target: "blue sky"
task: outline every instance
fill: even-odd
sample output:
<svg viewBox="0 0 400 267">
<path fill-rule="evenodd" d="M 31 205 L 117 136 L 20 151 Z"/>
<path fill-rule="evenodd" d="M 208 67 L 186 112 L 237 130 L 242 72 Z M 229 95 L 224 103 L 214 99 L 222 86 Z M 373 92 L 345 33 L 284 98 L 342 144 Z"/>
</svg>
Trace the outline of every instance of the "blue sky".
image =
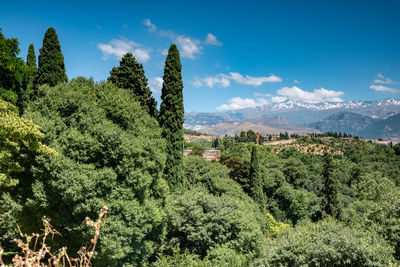
<svg viewBox="0 0 400 267">
<path fill-rule="evenodd" d="M 159 102 L 166 48 L 172 43 L 176 43 L 180 50 L 183 67 L 184 95 L 185 111 L 211 112 L 255 106 L 290 99 L 313 103 L 324 101 L 369 100 L 400 97 L 400 1 L 206 1 L 172 1 L 9 1 L 2 3 L 0 11 L 0 27 L 7 38 L 15 37 L 20 41 L 21 57 L 25 58 L 30 43 L 34 44 L 37 56 L 47 27 L 54 27 L 58 34 L 65 60 L 68 77 L 84 76 L 93 78 L 97 81 L 106 80 L 112 67 L 118 65 L 118 60 L 125 52 L 132 51 L 143 65 L 155 96 Z"/>
</svg>

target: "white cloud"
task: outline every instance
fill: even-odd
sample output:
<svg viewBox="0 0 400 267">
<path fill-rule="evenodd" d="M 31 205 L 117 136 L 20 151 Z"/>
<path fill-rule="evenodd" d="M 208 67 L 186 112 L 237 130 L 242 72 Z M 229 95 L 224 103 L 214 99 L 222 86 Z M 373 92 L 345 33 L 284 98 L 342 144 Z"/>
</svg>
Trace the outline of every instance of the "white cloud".
<svg viewBox="0 0 400 267">
<path fill-rule="evenodd" d="M 376 91 L 382 92 L 399 93 L 400 91 L 400 90 L 399 90 L 385 86 L 381 85 L 370 85 L 369 88 Z"/>
<path fill-rule="evenodd" d="M 210 33 L 208 33 L 205 41 L 206 44 L 219 46 L 222 45 L 222 42 L 218 41 L 215 35 L 214 35 Z"/>
<path fill-rule="evenodd" d="M 317 103 L 326 101 L 331 102 L 340 102 L 344 101 L 339 97 L 345 93 L 340 91 L 328 90 L 323 88 L 315 89 L 311 92 L 302 90 L 296 86 L 292 87 L 284 87 L 276 91 L 280 98 L 276 98 L 272 101 L 282 100 L 281 99 L 285 98 L 293 100 L 298 101 L 309 103 Z"/>
<path fill-rule="evenodd" d="M 279 77 L 274 75 L 271 75 L 267 77 L 252 77 L 248 75 L 244 76 L 236 72 L 230 72 L 230 78 L 238 83 L 248 85 L 259 86 L 263 84 L 263 83 L 272 82 L 280 82 L 283 80 Z"/>
<path fill-rule="evenodd" d="M 209 87 L 214 87 L 214 85 L 218 85 L 223 87 L 225 88 L 230 86 L 230 83 L 229 76 L 227 76 L 223 74 L 221 74 L 214 76 L 210 76 L 203 79 L 204 84 Z"/>
<path fill-rule="evenodd" d="M 168 49 L 163 49 L 162 48 L 161 53 L 163 56 L 167 56 L 168 54 Z"/>
<path fill-rule="evenodd" d="M 144 25 L 148 27 L 148 32 L 154 32 L 163 37 L 169 38 L 178 45 L 182 58 L 196 59 L 197 55 L 202 54 L 202 48 L 203 50 L 202 44 L 211 45 L 216 45 L 218 46 L 223 44 L 217 39 L 215 35 L 208 33 L 205 40 L 200 40 L 189 36 L 179 35 L 170 30 L 158 30 L 155 24 L 152 23 L 150 19 L 145 19 L 143 22 Z"/>
<path fill-rule="evenodd" d="M 150 59 L 150 54 L 149 56 L 150 50 L 151 49 L 146 49 L 138 48 L 133 51 L 133 54 L 139 61 L 146 62 Z"/>
<path fill-rule="evenodd" d="M 271 101 L 275 103 L 280 103 L 286 101 L 287 99 L 286 97 L 278 96 L 273 96 L 272 98 L 271 96 Z"/>
<path fill-rule="evenodd" d="M 380 73 L 379 72 L 376 76 L 378 77 L 378 79 L 374 79 L 373 82 L 375 84 L 370 85 L 369 88 L 375 91 L 384 92 L 395 93 L 399 93 L 400 91 L 400 90 L 382 85 L 380 84 L 395 84 L 396 82 L 391 79 L 384 76 Z"/>
<path fill-rule="evenodd" d="M 125 39 L 112 39 L 108 44 L 102 43 L 98 43 L 98 47 L 101 51 L 103 55 L 103 60 L 108 60 L 109 56 L 113 56 L 118 60 L 122 58 L 126 53 L 131 52 L 139 61 L 146 62 L 150 59 L 150 49 L 144 48 L 136 48 L 141 46 L 133 41 Z"/>
<path fill-rule="evenodd" d="M 256 96 L 271 97 L 271 94 L 265 94 L 256 92 L 252 95 Z"/>
<path fill-rule="evenodd" d="M 375 79 L 372 81 L 376 84 L 391 84 L 395 83 L 394 81 L 389 78 L 385 78 L 381 73 L 378 73 L 377 76 L 380 79 Z"/>
<path fill-rule="evenodd" d="M 196 54 L 201 54 L 201 51 L 202 47 L 200 45 L 200 41 L 192 38 L 181 35 L 177 37 L 175 41 L 176 41 L 178 45 L 181 49 L 181 56 L 186 58 L 195 59 Z"/>
<path fill-rule="evenodd" d="M 195 78 L 195 79 L 192 84 L 193 86 L 198 87 L 202 86 L 202 84 L 203 84 L 199 78 Z"/>
<path fill-rule="evenodd" d="M 161 93 L 162 85 L 163 85 L 163 81 L 162 77 L 156 77 L 149 80 L 149 86 L 152 92 L 156 94 L 157 94 Z"/>
<path fill-rule="evenodd" d="M 155 24 L 152 23 L 150 19 L 145 19 L 143 22 L 144 25 L 148 27 L 148 31 L 151 32 L 152 32 L 156 31 L 156 27 Z"/>
<path fill-rule="evenodd" d="M 215 108 L 218 110 L 236 110 L 246 108 L 252 108 L 265 105 L 269 103 L 266 99 L 262 98 L 253 99 L 249 98 L 247 98 L 235 97 L 229 100 L 228 99 L 228 104 L 223 104 Z"/>
<path fill-rule="evenodd" d="M 197 82 L 197 85 L 200 86 L 204 83 L 207 87 L 214 87 L 214 85 L 219 85 L 225 88 L 231 86 L 231 81 L 235 81 L 237 83 L 246 85 L 259 86 L 264 83 L 281 82 L 282 80 L 280 77 L 273 75 L 262 77 L 254 77 L 247 75 L 244 76 L 239 73 L 235 72 L 230 72 L 229 75 L 223 74 L 218 74 L 214 76 L 209 76 L 201 79 L 197 79 L 201 82 Z"/>
</svg>

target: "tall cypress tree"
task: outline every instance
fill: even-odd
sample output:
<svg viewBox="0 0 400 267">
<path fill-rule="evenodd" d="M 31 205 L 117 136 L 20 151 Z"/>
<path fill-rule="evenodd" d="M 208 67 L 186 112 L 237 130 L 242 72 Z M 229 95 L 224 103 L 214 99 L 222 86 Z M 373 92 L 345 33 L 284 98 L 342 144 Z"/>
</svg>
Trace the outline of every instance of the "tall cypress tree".
<svg viewBox="0 0 400 267">
<path fill-rule="evenodd" d="M 266 199 L 263 190 L 263 185 L 262 178 L 259 165 L 259 161 L 257 152 L 257 148 L 254 144 L 252 147 L 251 155 L 251 159 L 249 171 L 250 189 L 251 196 L 252 196 L 256 203 L 258 203 L 261 209 L 263 210 L 265 209 Z"/>
<path fill-rule="evenodd" d="M 32 44 L 31 43 L 28 49 L 27 60 L 26 65 L 27 63 L 27 67 L 28 66 L 36 70 L 37 70 L 36 57 L 35 51 L 34 49 L 34 45 Z"/>
<path fill-rule="evenodd" d="M 152 96 L 151 90 L 148 86 L 148 81 L 145 75 L 144 70 L 142 64 L 138 63 L 132 53 L 128 53 L 123 56 L 120 62 L 120 67 L 115 67 L 111 70 L 109 79 L 107 80 L 117 85 L 117 87 L 125 89 L 132 90 L 136 97 L 143 107 L 151 116 L 156 117 L 157 115 L 157 102 Z"/>
<path fill-rule="evenodd" d="M 61 49 L 57 34 L 54 28 L 50 27 L 47 30 L 44 36 L 43 45 L 39 52 L 38 69 L 34 84 L 36 88 L 41 85 L 46 84 L 50 86 L 54 86 L 61 82 L 65 82 L 68 80 L 67 77 L 64 62 L 64 58 Z"/>
<path fill-rule="evenodd" d="M 161 97 L 162 101 L 160 108 L 159 123 L 162 128 L 162 135 L 167 141 L 166 153 L 167 152 L 166 166 L 164 170 L 164 176 L 171 187 L 182 182 L 183 156 L 184 139 L 183 135 L 184 109 L 183 100 L 183 88 L 182 75 L 181 71 L 182 67 L 180 60 L 179 52 L 176 45 L 172 44 L 169 49 L 164 69 L 162 93 Z"/>
<path fill-rule="evenodd" d="M 338 180 L 334 173 L 334 169 L 332 155 L 325 150 L 323 157 L 323 168 L 322 173 L 324 180 L 324 186 L 323 193 L 324 197 L 322 203 L 322 210 L 325 215 L 329 215 L 336 218 L 340 218 L 340 202 L 338 196 Z"/>
</svg>

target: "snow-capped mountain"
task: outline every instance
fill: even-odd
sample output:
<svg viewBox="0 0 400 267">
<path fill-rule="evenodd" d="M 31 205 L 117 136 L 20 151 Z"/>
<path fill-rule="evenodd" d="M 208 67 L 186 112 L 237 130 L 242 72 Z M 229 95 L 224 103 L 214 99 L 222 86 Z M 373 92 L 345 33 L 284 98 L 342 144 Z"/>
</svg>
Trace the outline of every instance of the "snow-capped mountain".
<svg viewBox="0 0 400 267">
<path fill-rule="evenodd" d="M 257 107 L 231 111 L 208 113 L 185 113 L 185 128 L 200 130 L 204 128 L 217 127 L 219 123 L 246 122 L 250 122 L 257 125 L 273 126 L 278 129 L 287 130 L 309 126 L 313 123 L 319 122 L 328 117 L 337 118 L 334 115 L 341 112 L 348 112 L 369 117 L 378 121 L 385 119 L 400 113 L 400 100 L 396 99 L 387 99 L 375 101 L 364 101 L 360 100 L 340 102 L 307 103 L 298 101 L 289 100 L 279 103 L 273 103 Z M 276 119 L 278 115 L 280 119 Z M 283 123 L 279 124 L 280 120 Z"/>
</svg>

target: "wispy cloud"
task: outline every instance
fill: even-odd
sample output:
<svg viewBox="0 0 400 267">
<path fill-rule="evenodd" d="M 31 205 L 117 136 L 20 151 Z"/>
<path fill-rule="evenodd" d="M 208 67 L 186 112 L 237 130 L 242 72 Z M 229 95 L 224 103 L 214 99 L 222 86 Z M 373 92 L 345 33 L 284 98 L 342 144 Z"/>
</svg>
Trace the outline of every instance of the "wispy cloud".
<svg viewBox="0 0 400 267">
<path fill-rule="evenodd" d="M 223 104 L 215 108 L 218 110 L 237 110 L 245 108 L 252 108 L 265 105 L 269 103 L 267 99 L 261 98 L 254 99 L 250 98 L 247 98 L 235 97 L 229 100 L 228 99 L 228 104 Z"/>
<path fill-rule="evenodd" d="M 234 72 L 230 72 L 231 79 L 235 81 L 240 84 L 248 85 L 259 86 L 263 84 L 264 83 L 268 83 L 281 82 L 282 80 L 281 78 L 272 74 L 270 76 L 260 77 L 252 77 L 248 75 L 244 76 L 243 77 L 240 73 Z"/>
<path fill-rule="evenodd" d="M 202 54 L 203 46 L 201 45 L 216 45 L 218 46 L 223 44 L 217 39 L 215 35 L 209 33 L 204 41 L 189 36 L 177 34 L 170 30 L 158 30 L 157 26 L 153 23 L 152 23 L 150 19 L 145 19 L 143 22 L 144 25 L 148 27 L 148 32 L 155 32 L 163 37 L 169 38 L 178 45 L 181 53 L 181 57 L 186 58 L 192 59 L 196 59 L 198 55 Z"/>
<path fill-rule="evenodd" d="M 222 42 L 218 41 L 215 35 L 214 35 L 210 33 L 208 33 L 205 41 L 205 44 L 220 46 L 222 45 Z"/>
<path fill-rule="evenodd" d="M 145 19 L 143 22 L 144 25 L 148 27 L 148 31 L 151 32 L 157 31 L 155 30 L 158 28 L 156 28 L 155 24 L 152 23 L 150 19 Z"/>
<path fill-rule="evenodd" d="M 209 87 L 214 87 L 214 85 L 218 85 L 223 87 L 225 88 L 230 86 L 230 81 L 229 76 L 222 74 L 221 74 L 214 76 L 210 76 L 203 79 L 204 84 Z"/>
<path fill-rule="evenodd" d="M 199 40 L 193 39 L 192 38 L 181 35 L 180 35 L 175 40 L 181 50 L 181 56 L 186 58 L 195 59 L 197 54 L 201 54 L 202 46 L 201 48 L 200 42 Z"/>
<path fill-rule="evenodd" d="M 255 92 L 253 95 L 256 96 L 268 97 L 272 97 L 272 95 L 271 94 L 267 94 Z"/>
<path fill-rule="evenodd" d="M 395 83 L 392 79 L 384 77 L 381 73 L 378 73 L 377 76 L 379 79 L 374 79 L 373 82 L 377 84 L 391 84 Z"/>
<path fill-rule="evenodd" d="M 283 102 L 287 100 L 287 98 L 282 96 L 273 96 L 272 98 L 271 96 L 271 101 L 275 103 L 279 103 Z"/>
<path fill-rule="evenodd" d="M 384 92 L 395 93 L 399 93 L 400 91 L 400 90 L 385 86 L 381 85 L 370 85 L 369 88 L 375 91 Z"/>
<path fill-rule="evenodd" d="M 373 84 L 370 85 L 369 88 L 375 91 L 381 92 L 398 93 L 400 92 L 400 90 L 386 86 L 382 85 L 383 84 L 395 84 L 396 82 L 391 79 L 384 76 L 380 73 L 379 73 L 375 76 L 378 78 L 373 80 Z"/>
<path fill-rule="evenodd" d="M 254 77 L 247 75 L 243 76 L 242 74 L 235 72 L 230 72 L 229 75 L 225 74 L 218 74 L 214 76 L 209 76 L 201 79 L 197 78 L 195 86 L 199 87 L 203 85 L 210 87 L 214 87 L 214 85 L 218 85 L 226 88 L 230 86 L 232 81 L 241 84 L 246 85 L 259 86 L 265 83 L 271 83 L 280 82 L 283 80 L 277 76 L 272 74 L 269 76 Z"/>
<path fill-rule="evenodd" d="M 151 49 L 142 47 L 137 43 L 127 39 L 123 38 L 121 39 L 113 39 L 108 43 L 99 43 L 97 46 L 101 51 L 103 55 L 103 60 L 107 60 L 110 56 L 114 56 L 118 60 L 122 58 L 126 53 L 131 52 L 139 61 L 146 62 L 150 59 L 150 54 Z"/>
<path fill-rule="evenodd" d="M 152 92 L 156 94 L 157 94 L 161 93 L 162 85 L 163 85 L 163 81 L 162 77 L 156 77 L 149 80 L 149 86 Z"/>
<path fill-rule="evenodd" d="M 327 101 L 330 102 L 341 102 L 344 100 L 339 97 L 344 94 L 342 91 L 327 90 L 326 88 L 314 89 L 312 92 L 303 90 L 296 86 L 291 87 L 284 87 L 278 90 L 277 91 L 278 96 L 272 99 L 273 102 L 281 102 L 287 99 L 309 103 L 318 103 Z"/>
</svg>

